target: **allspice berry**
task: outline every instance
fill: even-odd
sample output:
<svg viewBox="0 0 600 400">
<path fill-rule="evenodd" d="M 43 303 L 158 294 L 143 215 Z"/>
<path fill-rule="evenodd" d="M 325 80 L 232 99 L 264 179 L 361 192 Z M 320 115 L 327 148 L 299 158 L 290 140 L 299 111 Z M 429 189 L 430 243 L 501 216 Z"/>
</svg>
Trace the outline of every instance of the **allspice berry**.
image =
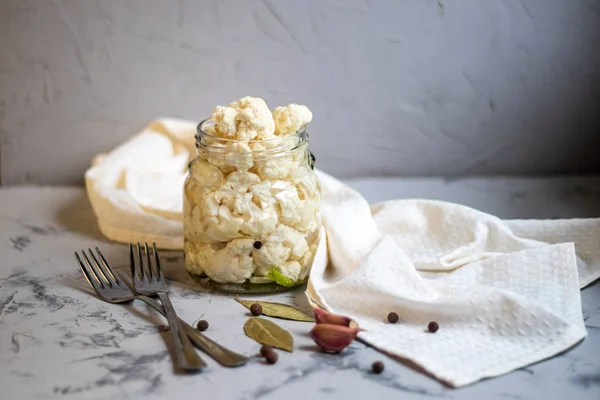
<svg viewBox="0 0 600 400">
<path fill-rule="evenodd" d="M 399 318 L 398 314 L 394 312 L 390 312 L 387 317 L 388 322 L 392 324 L 394 324 L 398 322 Z"/>
<path fill-rule="evenodd" d="M 430 321 L 428 325 L 428 330 L 430 333 L 434 333 L 438 331 L 439 327 L 439 325 L 437 322 L 433 321 Z"/>
<path fill-rule="evenodd" d="M 270 364 L 275 364 L 278 360 L 278 354 L 274 351 L 269 351 L 265 357 L 267 363 Z"/>
<path fill-rule="evenodd" d="M 197 324 L 197 329 L 201 332 L 205 331 L 208 329 L 209 325 L 208 321 L 204 320 L 199 320 Z"/>
<path fill-rule="evenodd" d="M 372 364 L 372 372 L 376 374 L 380 374 L 384 369 L 384 365 L 382 361 L 377 361 Z"/>
<path fill-rule="evenodd" d="M 269 353 L 274 352 L 273 347 L 268 345 L 263 345 L 260 350 L 260 354 L 264 357 L 266 357 Z"/>
<path fill-rule="evenodd" d="M 250 310 L 253 316 L 258 316 L 262 314 L 262 307 L 260 304 L 256 303 L 255 303 L 251 305 Z"/>
</svg>

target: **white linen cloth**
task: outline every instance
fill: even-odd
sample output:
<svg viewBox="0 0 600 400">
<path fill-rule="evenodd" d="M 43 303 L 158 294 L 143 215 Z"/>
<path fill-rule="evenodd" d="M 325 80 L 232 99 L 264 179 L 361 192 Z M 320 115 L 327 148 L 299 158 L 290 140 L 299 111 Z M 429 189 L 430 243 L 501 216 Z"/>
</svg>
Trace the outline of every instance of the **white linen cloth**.
<svg viewBox="0 0 600 400">
<path fill-rule="evenodd" d="M 187 163 L 195 156 L 194 137 L 197 125 L 188 121 L 162 118 L 152 122 L 139 133 L 107 154 L 98 154 L 85 174 L 86 190 L 92 206 L 97 217 L 100 230 L 108 238 L 122 243 L 137 242 L 155 242 L 160 249 L 183 249 L 182 213 L 183 197 L 183 182 L 187 174 Z"/>
<path fill-rule="evenodd" d="M 366 330 L 358 336 L 375 347 L 416 363 L 441 381 L 456 387 L 466 385 L 487 377 L 497 376 L 552 356 L 571 347 L 587 335 L 581 310 L 580 289 L 600 277 L 600 219 L 550 221 L 518 220 L 506 221 L 461 205 L 437 201 L 415 199 L 390 201 L 370 206 L 360 194 L 333 178 L 321 173 L 324 225 L 327 232 L 327 250 L 321 245 L 310 278 L 307 293 L 309 299 L 330 311 L 348 316 Z M 398 324 L 387 324 L 386 317 L 392 310 L 401 316 Z M 428 321 L 437 321 L 440 327 L 436 334 L 426 332 Z"/>
<path fill-rule="evenodd" d="M 319 171 L 323 194 L 323 222 L 326 233 L 317 252 L 306 293 L 309 300 L 330 311 L 352 317 L 365 331 L 358 336 L 375 347 L 418 364 L 437 379 L 457 387 L 502 374 L 552 356 L 572 346 L 586 336 L 580 301 L 580 289 L 600 277 L 600 219 L 503 221 L 493 216 L 457 204 L 419 199 L 389 201 L 370 206 L 361 195 L 334 178 Z M 86 175 L 86 187 L 101 230 L 109 238 L 120 242 L 155 241 L 160 248 L 182 249 L 182 183 L 187 172 L 184 167 L 194 155 L 194 124 L 186 121 L 163 119 L 154 122 L 137 135 L 107 155 L 98 155 Z M 387 324 L 386 317 L 393 310 L 401 316 L 398 324 Z M 428 321 L 437 321 L 441 329 L 435 334 L 426 332 Z"/>
</svg>

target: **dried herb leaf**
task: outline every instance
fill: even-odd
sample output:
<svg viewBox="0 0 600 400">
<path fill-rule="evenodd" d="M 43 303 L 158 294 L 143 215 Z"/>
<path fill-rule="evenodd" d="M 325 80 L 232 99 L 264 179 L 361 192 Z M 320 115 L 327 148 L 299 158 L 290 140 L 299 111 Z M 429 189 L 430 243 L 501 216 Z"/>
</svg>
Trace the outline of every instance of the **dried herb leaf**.
<svg viewBox="0 0 600 400">
<path fill-rule="evenodd" d="M 251 318 L 245 323 L 244 328 L 245 334 L 259 343 L 268 345 L 285 350 L 289 352 L 293 352 L 293 338 L 290 333 L 271 321 L 262 318 L 257 317 Z"/>
<path fill-rule="evenodd" d="M 237 297 L 234 299 L 248 309 L 254 304 L 260 304 L 262 308 L 262 314 L 268 316 L 298 321 L 313 322 L 315 321 L 314 317 L 290 305 L 279 303 L 248 300 L 242 300 Z"/>
</svg>

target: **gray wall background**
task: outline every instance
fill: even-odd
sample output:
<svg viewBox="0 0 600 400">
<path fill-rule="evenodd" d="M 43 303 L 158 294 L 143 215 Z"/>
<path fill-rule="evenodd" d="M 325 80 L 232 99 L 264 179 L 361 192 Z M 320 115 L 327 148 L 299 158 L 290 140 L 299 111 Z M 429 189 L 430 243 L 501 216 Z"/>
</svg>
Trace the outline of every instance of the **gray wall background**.
<svg viewBox="0 0 600 400">
<path fill-rule="evenodd" d="M 158 115 L 202 120 L 214 107 L 246 95 L 264 97 L 272 108 L 291 102 L 305 103 L 316 116 L 311 128 L 311 145 L 321 168 L 340 177 L 390 175 L 542 174 L 600 172 L 599 142 L 600 60 L 600 1 L 590 0 L 387 0 L 295 1 L 291 0 L 185 1 L 0 0 L 0 171 L 3 185 L 27 183 L 61 184 L 79 182 L 94 153 L 112 149 Z"/>
</svg>

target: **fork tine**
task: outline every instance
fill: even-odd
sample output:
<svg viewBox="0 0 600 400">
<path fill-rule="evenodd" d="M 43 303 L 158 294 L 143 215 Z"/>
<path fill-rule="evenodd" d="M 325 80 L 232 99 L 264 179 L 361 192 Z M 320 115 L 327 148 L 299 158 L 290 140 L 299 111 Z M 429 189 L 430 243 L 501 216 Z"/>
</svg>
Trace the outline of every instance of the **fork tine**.
<svg viewBox="0 0 600 400">
<path fill-rule="evenodd" d="M 75 256 L 81 269 L 84 276 L 88 283 L 95 291 L 100 292 L 103 288 L 102 284 L 89 264 L 86 266 L 81 259 L 78 253 L 75 251 Z M 82 252 L 85 257 L 85 254 L 82 250 Z"/>
<path fill-rule="evenodd" d="M 87 249 L 94 263 L 93 264 L 94 270 L 98 273 L 99 273 L 102 278 L 101 280 L 102 280 L 104 284 L 110 286 L 108 287 L 112 287 L 112 281 L 109 280 L 107 276 L 104 272 L 102 267 L 101 267 L 91 249 Z M 86 254 L 84 250 L 84 252 L 84 257 Z"/>
<path fill-rule="evenodd" d="M 130 261 L 130 267 L 131 271 L 132 281 L 135 281 L 136 278 L 140 278 L 135 264 L 135 259 L 134 254 L 133 245 L 130 241 L 129 245 Z"/>
<path fill-rule="evenodd" d="M 102 262 L 100 265 L 101 270 L 102 270 L 111 278 L 113 283 L 119 285 L 120 283 L 118 279 L 118 274 L 113 271 L 113 270 L 107 262 L 105 258 L 97 246 L 95 249 L 99 257 Z"/>
<path fill-rule="evenodd" d="M 89 269 L 94 275 L 103 288 L 108 285 L 108 282 L 103 274 L 99 273 L 99 270 L 96 263 L 92 263 L 88 257 L 85 251 L 86 250 L 82 250 L 82 254 L 86 263 L 86 264 L 89 268 Z"/>
<path fill-rule="evenodd" d="M 138 241 L 137 245 L 139 262 L 140 262 L 140 279 L 144 280 L 146 276 L 145 273 L 145 269 L 142 255 L 142 251 L 140 243 Z"/>
<path fill-rule="evenodd" d="M 155 258 L 158 280 L 162 280 L 163 279 L 163 275 L 162 268 L 161 268 L 158 254 L 155 241 L 154 243 L 153 241 L 153 249 Z"/>
<path fill-rule="evenodd" d="M 149 277 L 149 280 L 152 280 L 154 276 L 154 273 L 150 257 L 149 252 L 149 250 L 147 242 L 145 242 L 145 248 L 146 264 Z"/>
</svg>

